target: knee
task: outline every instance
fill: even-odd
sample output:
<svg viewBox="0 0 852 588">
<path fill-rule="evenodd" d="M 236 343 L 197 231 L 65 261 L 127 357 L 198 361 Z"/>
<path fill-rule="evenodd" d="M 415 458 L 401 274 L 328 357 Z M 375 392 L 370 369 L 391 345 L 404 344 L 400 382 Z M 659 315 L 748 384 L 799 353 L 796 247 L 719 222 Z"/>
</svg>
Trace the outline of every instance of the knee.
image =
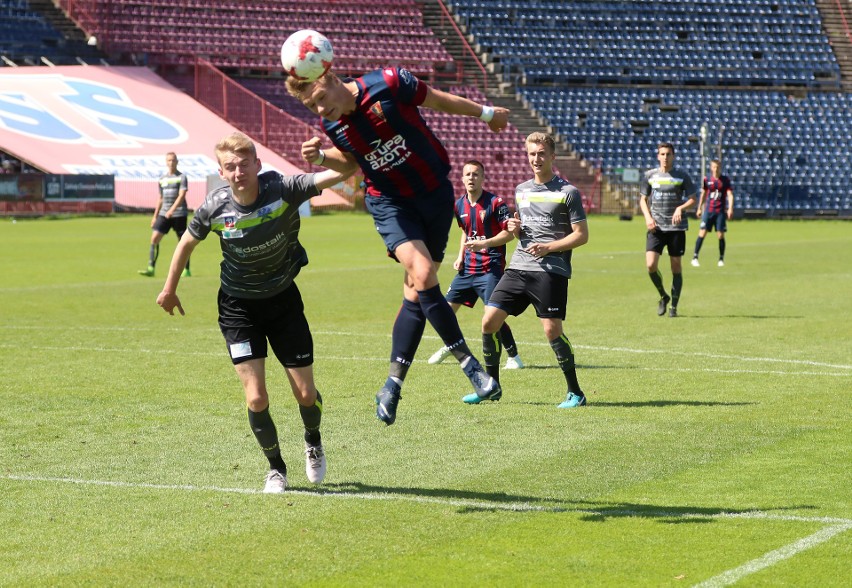
<svg viewBox="0 0 852 588">
<path fill-rule="evenodd" d="M 483 320 L 482 325 L 482 334 L 491 334 L 495 333 L 499 330 L 501 325 L 495 320 Z"/>
<path fill-rule="evenodd" d="M 252 412 L 260 412 L 268 408 L 269 404 L 268 395 L 264 389 L 257 389 L 253 390 L 249 389 L 245 389 L 245 398 L 247 406 Z"/>
<path fill-rule="evenodd" d="M 294 386 L 293 391 L 294 397 L 299 405 L 305 407 L 312 407 L 316 402 L 317 394 L 315 389 L 307 390 L 309 389 L 295 388 Z"/>
<path fill-rule="evenodd" d="M 546 325 L 543 330 L 546 338 L 548 342 L 552 341 L 562 336 L 563 332 L 561 327 L 556 326 L 552 325 Z"/>
</svg>

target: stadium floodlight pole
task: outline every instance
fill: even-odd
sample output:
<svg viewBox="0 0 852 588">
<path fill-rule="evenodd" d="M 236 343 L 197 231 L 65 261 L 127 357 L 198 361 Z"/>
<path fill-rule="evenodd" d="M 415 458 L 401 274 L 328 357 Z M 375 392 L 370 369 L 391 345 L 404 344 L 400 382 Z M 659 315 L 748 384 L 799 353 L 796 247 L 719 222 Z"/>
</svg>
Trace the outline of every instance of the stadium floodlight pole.
<svg viewBox="0 0 852 588">
<path fill-rule="evenodd" d="M 706 175 L 706 162 L 707 142 L 709 131 L 707 123 L 706 122 L 701 125 L 699 134 L 700 140 L 701 175 L 702 180 Z"/>
</svg>

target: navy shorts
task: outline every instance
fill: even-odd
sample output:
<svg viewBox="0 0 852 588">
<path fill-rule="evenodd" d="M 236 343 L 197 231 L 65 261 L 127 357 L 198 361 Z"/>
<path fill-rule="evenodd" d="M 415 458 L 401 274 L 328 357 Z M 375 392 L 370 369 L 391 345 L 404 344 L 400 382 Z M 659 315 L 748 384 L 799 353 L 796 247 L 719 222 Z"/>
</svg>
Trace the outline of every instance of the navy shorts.
<svg viewBox="0 0 852 588">
<path fill-rule="evenodd" d="M 294 282 L 290 287 L 275 296 L 265 299 L 249 299 L 232 297 L 220 290 L 218 295 L 219 325 L 226 342 L 232 363 L 236 365 L 248 360 L 267 357 L 267 340 L 279 362 L 286 368 L 311 366 L 313 362 L 313 343 L 301 296 Z"/>
<path fill-rule="evenodd" d="M 663 253 L 663 249 L 667 247 L 669 257 L 683 257 L 686 247 L 686 232 L 681 230 L 675 231 L 663 231 L 656 229 L 647 232 L 646 247 L 646 251 L 653 251 L 659 254 Z"/>
<path fill-rule="evenodd" d="M 453 222 L 454 190 L 451 182 L 447 181 L 431 193 L 416 197 L 382 196 L 376 197 L 368 195 L 365 199 L 366 208 L 373 218 L 376 228 L 384 242 L 390 257 L 397 259 L 393 253 L 399 245 L 410 241 L 419 240 L 424 242 L 434 262 L 443 261 L 448 240 L 449 232 Z"/>
<path fill-rule="evenodd" d="M 726 232 L 727 228 L 726 222 L 727 218 L 725 211 L 717 212 L 709 212 L 705 211 L 702 215 L 700 225 L 700 229 L 707 230 L 714 227 L 717 232 Z"/>
<path fill-rule="evenodd" d="M 513 316 L 519 316 L 531 303 L 535 309 L 537 318 L 557 318 L 565 321 L 567 304 L 568 277 L 541 271 L 522 271 L 507 269 L 492 293 L 487 304 L 498 308 Z"/>
<path fill-rule="evenodd" d="M 179 239 L 187 229 L 187 217 L 185 216 L 168 218 L 163 215 L 158 215 L 153 227 L 153 230 L 166 235 L 173 228 Z"/>
<path fill-rule="evenodd" d="M 484 303 L 489 300 L 500 279 L 500 275 L 491 273 L 482 275 L 463 275 L 459 274 L 454 277 L 448 290 L 445 297 L 449 303 L 457 303 L 472 308 L 475 306 L 477 299 L 482 299 Z"/>
</svg>

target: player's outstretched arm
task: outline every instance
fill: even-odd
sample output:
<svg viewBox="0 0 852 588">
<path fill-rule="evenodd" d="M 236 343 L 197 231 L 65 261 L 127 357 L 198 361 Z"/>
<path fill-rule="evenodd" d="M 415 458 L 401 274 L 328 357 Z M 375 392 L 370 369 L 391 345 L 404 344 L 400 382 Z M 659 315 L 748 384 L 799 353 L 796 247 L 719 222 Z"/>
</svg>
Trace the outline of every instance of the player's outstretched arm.
<svg viewBox="0 0 852 588">
<path fill-rule="evenodd" d="M 358 166 L 355 164 L 346 171 L 344 172 L 333 169 L 329 169 L 319 172 L 315 176 L 315 184 L 320 191 L 331 187 L 345 180 L 353 175 Z"/>
<path fill-rule="evenodd" d="M 200 241 L 194 237 L 187 230 L 182 237 L 174 253 L 169 269 L 168 275 L 162 291 L 157 298 L 157 304 L 171 315 L 174 315 L 174 309 L 177 308 L 181 315 L 185 315 L 184 311 L 176 292 L 180 277 L 183 270 L 194 249 Z"/>
<path fill-rule="evenodd" d="M 501 107 L 493 107 L 481 105 L 466 98 L 429 87 L 422 106 L 447 113 L 474 117 L 479 118 L 488 124 L 489 128 L 495 132 L 501 132 L 508 124 L 509 110 Z"/>
</svg>

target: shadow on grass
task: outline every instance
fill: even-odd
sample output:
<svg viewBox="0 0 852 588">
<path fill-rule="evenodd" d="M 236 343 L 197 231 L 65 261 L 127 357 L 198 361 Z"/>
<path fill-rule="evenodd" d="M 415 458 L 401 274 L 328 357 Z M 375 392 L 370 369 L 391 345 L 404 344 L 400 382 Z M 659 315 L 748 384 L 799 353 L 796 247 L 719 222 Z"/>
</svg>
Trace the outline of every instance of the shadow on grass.
<svg viewBox="0 0 852 588">
<path fill-rule="evenodd" d="M 798 319 L 803 319 L 806 317 L 799 315 L 760 315 L 740 314 L 718 315 L 713 314 L 709 315 L 687 315 L 679 314 L 677 318 L 694 319 L 702 320 L 705 319 L 710 319 L 714 320 L 721 319 L 756 319 L 760 320 L 773 319 L 779 320 Z"/>
<path fill-rule="evenodd" d="M 651 407 L 660 408 L 674 406 L 704 406 L 708 407 L 719 406 L 745 406 L 758 404 L 754 402 L 740 402 L 702 401 L 652 400 L 625 402 L 615 402 L 599 401 L 595 399 L 593 394 L 585 393 L 589 399 L 587 407 L 615 407 L 634 408 Z M 560 397 L 552 402 L 534 401 L 519 401 L 514 404 L 534 406 L 549 406 L 558 404 L 564 399 Z"/>
<path fill-rule="evenodd" d="M 674 506 L 627 503 L 608 503 L 581 501 L 570 502 L 497 492 L 485 492 L 447 489 L 380 486 L 352 482 L 348 483 L 329 484 L 310 493 L 319 494 L 357 496 L 372 496 L 378 499 L 398 499 L 430 504 L 440 504 L 457 507 L 460 513 L 493 512 L 525 512 L 580 513 L 582 521 L 603 522 L 613 518 L 636 518 L 655 519 L 667 524 L 698 523 L 708 523 L 720 518 L 758 517 L 774 511 L 813 510 L 818 507 L 810 505 L 793 505 L 785 507 L 738 509 L 728 509 L 720 507 Z"/>
<path fill-rule="evenodd" d="M 575 369 L 589 370 L 602 369 L 639 369 L 636 367 L 627 368 L 622 365 L 599 365 L 577 364 Z M 532 370 L 553 370 L 560 369 L 558 365 L 554 362 L 553 364 L 542 365 L 532 364 L 525 364 L 524 366 L 523 371 Z M 503 368 L 501 370 L 501 375 L 508 371 L 514 371 Z"/>
<path fill-rule="evenodd" d="M 720 401 L 698 401 L 676 400 L 646 400 L 644 401 L 620 402 L 614 402 L 600 401 L 590 402 L 589 406 L 620 407 L 634 408 L 643 407 L 692 406 L 745 406 L 757 404 L 756 402 L 740 402 L 730 401 L 726 402 Z"/>
</svg>

